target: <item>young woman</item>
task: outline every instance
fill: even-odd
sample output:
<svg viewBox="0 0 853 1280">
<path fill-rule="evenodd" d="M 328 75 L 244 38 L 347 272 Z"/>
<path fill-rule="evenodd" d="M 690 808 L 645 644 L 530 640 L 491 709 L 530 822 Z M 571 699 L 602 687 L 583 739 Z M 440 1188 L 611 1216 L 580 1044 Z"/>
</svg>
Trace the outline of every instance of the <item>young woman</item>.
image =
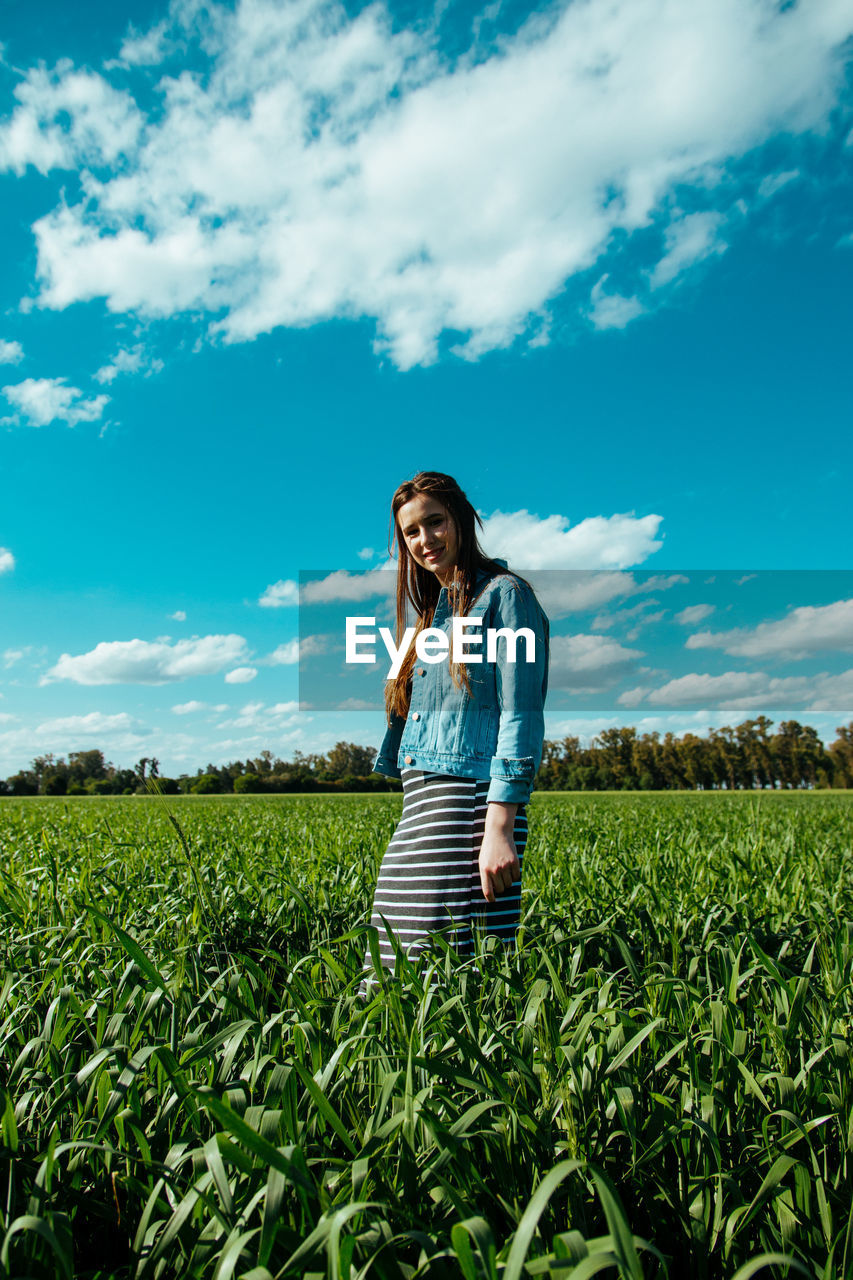
<svg viewBox="0 0 853 1280">
<path fill-rule="evenodd" d="M 386 685 L 387 730 L 373 770 L 403 781 L 403 813 L 380 866 L 370 923 L 377 929 L 383 968 L 395 965 L 390 928 L 404 952 L 415 957 L 438 931 L 445 934 L 461 955 L 471 954 L 476 929 L 496 935 L 513 947 L 519 921 L 521 866 L 527 831 L 526 806 L 541 757 L 544 733 L 543 706 L 547 687 L 549 623 L 528 583 L 508 571 L 505 562 L 484 556 L 474 526 L 483 524 L 455 480 L 440 472 L 422 472 L 398 488 L 392 498 L 391 521 L 398 554 L 397 599 L 397 643 L 400 647 L 408 623 L 417 629 L 398 675 Z"/>
</svg>

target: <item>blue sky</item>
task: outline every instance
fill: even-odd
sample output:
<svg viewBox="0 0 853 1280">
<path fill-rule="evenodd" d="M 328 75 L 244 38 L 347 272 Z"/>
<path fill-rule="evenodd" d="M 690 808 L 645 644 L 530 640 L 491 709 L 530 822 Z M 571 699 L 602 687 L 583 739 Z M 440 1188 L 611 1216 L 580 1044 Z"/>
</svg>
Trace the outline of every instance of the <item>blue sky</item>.
<svg viewBox="0 0 853 1280">
<path fill-rule="evenodd" d="M 101 746 L 117 764 L 156 754 L 168 773 L 260 751 L 323 750 L 339 739 L 378 742 L 380 712 L 297 711 L 296 614 L 286 588 L 302 571 L 369 570 L 386 557 L 388 498 L 400 480 L 425 467 L 454 473 L 486 520 L 488 549 L 522 570 L 611 570 L 674 573 L 850 569 L 851 307 L 853 271 L 853 147 L 850 82 L 852 16 L 848 5 L 575 0 L 570 6 L 337 6 L 323 1 L 26 6 L 15 0 L 5 7 L 0 72 L 0 226 L 4 239 L 0 362 L 0 775 L 26 765 L 35 754 Z M 633 645 L 659 677 L 636 704 L 549 710 L 549 734 L 615 721 L 680 731 L 764 711 L 814 723 L 826 739 L 853 715 L 850 578 L 801 573 L 776 597 L 753 590 L 744 636 L 662 658 L 648 629 Z M 610 634 L 592 615 L 559 624 L 588 664 Z M 682 675 L 696 676 L 705 704 L 654 693 Z M 693 604 L 679 587 L 657 606 L 671 620 Z M 700 678 L 730 672 L 766 680 L 715 686 Z M 689 632 L 730 630 L 720 614 Z M 810 696 L 808 678 L 829 680 Z"/>
</svg>

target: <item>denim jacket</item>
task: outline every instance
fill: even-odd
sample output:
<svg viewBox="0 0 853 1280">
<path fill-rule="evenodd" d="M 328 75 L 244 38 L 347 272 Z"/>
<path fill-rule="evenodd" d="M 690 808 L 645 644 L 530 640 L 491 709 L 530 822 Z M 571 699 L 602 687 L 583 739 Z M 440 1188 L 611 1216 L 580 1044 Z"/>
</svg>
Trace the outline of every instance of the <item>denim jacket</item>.
<svg viewBox="0 0 853 1280">
<path fill-rule="evenodd" d="M 482 619 L 482 631 L 468 630 L 466 641 L 468 654 L 482 654 L 482 663 L 467 662 L 470 692 L 453 684 L 447 653 L 431 664 L 415 659 L 408 718 L 393 715 L 374 765 L 374 771 L 399 778 L 402 767 L 490 781 L 487 800 L 522 804 L 528 801 L 541 758 L 544 735 L 543 707 L 547 688 L 549 652 L 549 622 L 530 589 L 509 572 L 490 577 L 483 573 L 475 582 L 476 597 L 466 617 Z M 487 662 L 486 633 L 488 629 L 528 627 L 535 636 L 535 661 L 527 662 L 527 641 L 521 636 L 516 643 L 515 661 L 509 662 L 506 639 L 498 637 L 495 660 Z M 447 589 L 442 587 L 431 626 L 444 632 L 452 639 Z"/>
</svg>

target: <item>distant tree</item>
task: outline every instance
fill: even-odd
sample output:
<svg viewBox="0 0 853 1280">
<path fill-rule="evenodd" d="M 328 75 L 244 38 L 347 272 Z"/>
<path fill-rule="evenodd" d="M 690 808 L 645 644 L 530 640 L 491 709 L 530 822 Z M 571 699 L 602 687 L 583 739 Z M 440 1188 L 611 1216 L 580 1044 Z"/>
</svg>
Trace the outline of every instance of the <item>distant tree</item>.
<svg viewBox="0 0 853 1280">
<path fill-rule="evenodd" d="M 828 754 L 831 770 L 832 785 L 836 787 L 853 788 L 853 720 L 846 726 L 836 728 L 837 740 L 830 745 Z"/>
<path fill-rule="evenodd" d="M 325 760 L 321 759 L 319 772 L 324 773 L 332 779 L 342 779 L 348 776 L 358 778 L 367 778 L 372 772 L 376 753 L 373 749 L 340 740 L 326 755 Z"/>
<path fill-rule="evenodd" d="M 39 791 L 39 781 L 34 771 L 21 771 L 7 779 L 7 784 L 10 794 L 14 796 L 36 796 Z"/>
<path fill-rule="evenodd" d="M 181 789 L 178 780 L 163 776 L 157 776 L 154 785 L 150 788 L 154 793 L 165 795 L 175 795 L 180 794 Z M 149 778 L 153 776 L 149 774 Z"/>
<path fill-rule="evenodd" d="M 710 749 L 707 740 L 691 733 L 686 733 L 680 741 L 680 753 L 685 781 L 691 789 L 709 789 L 713 786 L 714 776 L 710 758 Z"/>
<path fill-rule="evenodd" d="M 634 727 L 604 729 L 593 741 L 593 746 L 597 753 L 598 766 L 602 787 L 617 789 L 629 789 L 636 786 L 633 770 L 633 759 L 637 733 Z"/>
<path fill-rule="evenodd" d="M 56 763 L 56 758 L 51 752 L 44 755 L 35 757 L 31 764 L 31 771 L 35 776 L 40 786 L 45 775 L 53 771 Z"/>
<path fill-rule="evenodd" d="M 68 761 L 69 775 L 71 780 L 76 783 L 84 783 L 89 779 L 96 779 L 100 780 L 106 778 L 108 766 L 105 761 L 103 752 L 97 748 L 88 750 L 69 753 Z"/>
<path fill-rule="evenodd" d="M 267 776 L 273 772 L 273 759 L 272 752 L 265 748 L 254 763 L 253 771 L 262 777 Z"/>
<path fill-rule="evenodd" d="M 115 779 L 109 778 L 100 779 L 94 778 L 89 778 L 85 785 L 85 790 L 88 794 L 97 795 L 107 795 L 114 794 L 117 790 Z"/>
<path fill-rule="evenodd" d="M 542 759 L 536 785 L 544 789 L 557 790 L 569 787 L 568 777 L 571 767 L 576 763 L 580 750 L 580 740 L 576 737 L 566 737 L 560 742 L 544 741 Z"/>
<path fill-rule="evenodd" d="M 660 744 L 659 753 L 659 767 L 662 784 L 665 789 L 683 789 L 687 784 L 682 746 L 679 739 L 671 732 L 667 732 Z"/>
<path fill-rule="evenodd" d="M 735 735 L 739 746 L 744 785 L 762 788 L 775 785 L 776 777 L 772 747 L 769 735 L 772 722 L 768 717 L 761 715 L 754 719 L 749 719 L 736 726 Z"/>
<path fill-rule="evenodd" d="M 52 754 L 35 757 L 32 763 L 31 770 L 38 782 L 38 789 L 41 794 L 50 795 L 63 795 L 67 793 L 70 777 L 69 768 L 64 758 L 57 758 Z"/>
<path fill-rule="evenodd" d="M 824 751 L 815 729 L 810 726 L 804 726 L 794 720 L 781 722 L 777 733 L 771 741 L 781 781 L 785 787 L 798 788 L 815 784 L 819 767 L 823 764 Z"/>
<path fill-rule="evenodd" d="M 192 780 L 191 787 L 192 793 L 201 795 L 216 794 L 221 793 L 223 789 L 221 780 L 216 773 L 209 772 L 204 773 Z"/>
<path fill-rule="evenodd" d="M 664 784 L 663 772 L 661 766 L 661 754 L 658 732 L 644 734 L 634 739 L 631 750 L 631 774 L 637 787 L 641 789 L 661 789 Z"/>
<path fill-rule="evenodd" d="M 242 774 L 234 779 L 234 792 L 239 794 L 244 793 L 259 793 L 265 790 L 265 782 L 256 772 L 247 772 Z"/>
</svg>

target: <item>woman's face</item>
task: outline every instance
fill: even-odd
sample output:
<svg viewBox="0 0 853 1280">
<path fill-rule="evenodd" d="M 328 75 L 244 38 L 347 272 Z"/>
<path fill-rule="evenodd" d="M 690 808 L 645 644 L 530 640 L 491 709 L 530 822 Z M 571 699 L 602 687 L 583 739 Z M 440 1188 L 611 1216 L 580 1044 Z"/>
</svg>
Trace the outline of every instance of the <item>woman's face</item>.
<svg viewBox="0 0 853 1280">
<path fill-rule="evenodd" d="M 417 564 L 434 573 L 445 587 L 450 584 L 460 548 L 456 524 L 442 503 L 435 498 L 426 494 L 419 494 L 398 509 L 397 517 L 398 525 L 410 554 Z"/>
</svg>

